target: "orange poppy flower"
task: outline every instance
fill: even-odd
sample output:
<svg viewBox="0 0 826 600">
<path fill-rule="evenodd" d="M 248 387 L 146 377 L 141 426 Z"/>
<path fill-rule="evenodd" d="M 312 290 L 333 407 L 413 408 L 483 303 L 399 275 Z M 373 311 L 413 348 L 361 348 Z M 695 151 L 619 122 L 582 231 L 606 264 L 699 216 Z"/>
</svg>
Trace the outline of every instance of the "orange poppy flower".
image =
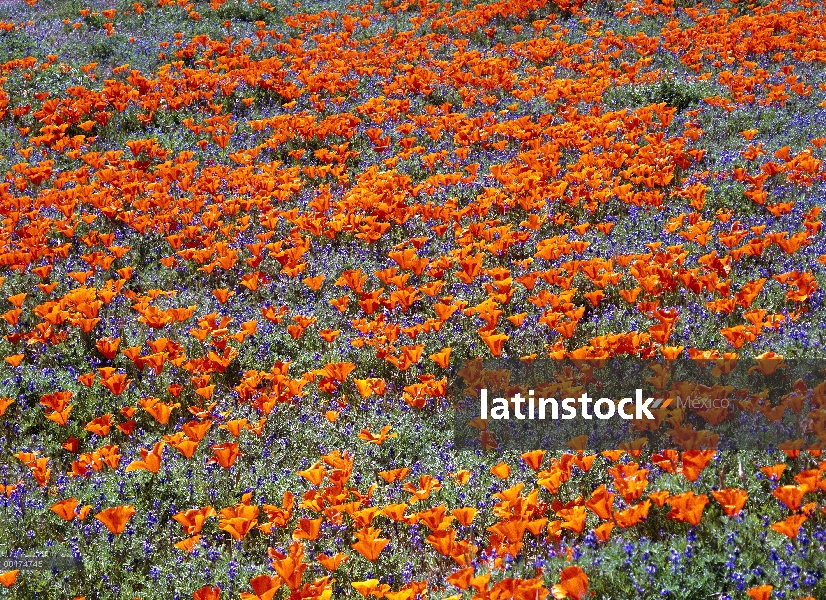
<svg viewBox="0 0 826 600">
<path fill-rule="evenodd" d="M 4 357 L 5 362 L 6 362 L 15 368 L 19 366 L 24 358 L 25 358 L 25 354 L 18 354 L 12 355 Z"/>
<path fill-rule="evenodd" d="M 392 427 L 389 425 L 385 425 L 379 434 L 374 434 L 365 428 L 358 434 L 358 438 L 370 443 L 381 445 L 386 439 L 390 438 L 397 437 L 397 433 L 390 434 Z"/>
<path fill-rule="evenodd" d="M 740 513 L 748 498 L 748 493 L 743 490 L 730 488 L 719 490 L 713 490 L 712 495 L 720 504 L 727 517 L 734 517 Z"/>
<path fill-rule="evenodd" d="M 9 588 L 13 586 L 16 582 L 18 576 L 19 570 L 13 570 L 0 573 L 0 585 Z"/>
<path fill-rule="evenodd" d="M 221 588 L 217 586 L 204 586 L 198 590 L 193 593 L 193 600 L 220 600 L 220 596 Z"/>
<path fill-rule="evenodd" d="M 790 510 L 795 511 L 799 509 L 801 505 L 805 490 L 799 486 L 787 485 L 776 487 L 772 492 L 772 495 L 783 503 Z"/>
<path fill-rule="evenodd" d="M 201 538 L 200 533 L 175 543 L 174 546 L 182 551 L 190 554 L 194 552 Z"/>
<path fill-rule="evenodd" d="M 554 598 L 560 600 L 568 598 L 572 600 L 585 600 L 589 595 L 589 582 L 586 574 L 579 566 L 571 566 L 564 569 L 560 574 L 560 583 L 553 586 L 551 590 Z"/>
<path fill-rule="evenodd" d="M 185 533 L 192 535 L 200 532 L 203 526 L 205 519 L 216 515 L 215 510 L 210 505 L 202 508 L 183 511 L 173 515 L 173 519 L 181 524 Z"/>
<path fill-rule="evenodd" d="M 329 571 L 334 571 L 338 569 L 341 564 L 349 559 L 348 555 L 339 552 L 332 556 L 328 556 L 322 553 L 317 556 L 316 559 L 322 566 Z"/>
<path fill-rule="evenodd" d="M 228 507 L 220 511 L 218 527 L 222 530 L 227 532 L 237 541 L 243 540 L 252 529 L 258 524 L 257 520 L 260 510 L 257 506 L 253 506 L 242 503 L 233 507 Z"/>
<path fill-rule="evenodd" d="M 277 592 L 281 588 L 282 582 L 278 575 L 271 575 L 263 574 L 250 579 L 250 586 L 252 587 L 254 594 L 241 593 L 241 600 L 272 600 Z"/>
<path fill-rule="evenodd" d="M 160 441 L 156 443 L 151 451 L 141 448 L 140 450 L 141 458 L 130 463 L 126 468 L 126 472 L 138 470 L 146 470 L 154 474 L 159 473 L 162 457 L 163 449 L 165 445 L 165 441 Z"/>
<path fill-rule="evenodd" d="M 228 442 L 221 444 L 215 444 L 211 446 L 214 456 L 208 460 L 208 464 L 216 462 L 222 467 L 226 469 L 232 467 L 238 457 L 245 455 L 239 451 L 239 446 L 238 442 Z"/>
<path fill-rule="evenodd" d="M 532 450 L 534 451 L 526 452 L 521 455 L 522 460 L 530 467 L 535 471 L 539 471 L 544 458 L 546 453 L 544 450 Z"/>
<path fill-rule="evenodd" d="M 76 516 L 75 510 L 79 505 L 77 499 L 72 497 L 58 502 L 52 505 L 50 509 L 62 519 L 65 521 L 72 521 Z"/>
<path fill-rule="evenodd" d="M 113 414 L 107 414 L 96 418 L 88 423 L 84 429 L 101 437 L 108 435 L 111 427 Z"/>
<path fill-rule="evenodd" d="M 136 512 L 135 508 L 130 505 L 125 505 L 121 506 L 107 508 L 95 515 L 95 518 L 106 526 L 109 531 L 114 534 L 121 534 L 125 529 L 128 522 Z"/>
<path fill-rule="evenodd" d="M 808 518 L 805 514 L 794 514 L 779 522 L 771 524 L 771 529 L 786 536 L 791 539 L 796 539 L 800 529 Z"/>
<path fill-rule="evenodd" d="M 748 596 L 753 600 L 769 600 L 774 586 L 766 584 L 759 586 L 750 588 L 747 591 Z"/>
<path fill-rule="evenodd" d="M 609 520 L 612 518 L 613 510 L 613 502 L 614 494 L 608 492 L 604 485 L 600 485 L 592 494 L 589 500 L 585 503 L 585 507 L 595 513 L 600 519 Z"/>
<path fill-rule="evenodd" d="M 500 479 L 507 479 L 510 475 L 511 471 L 511 467 L 507 463 L 501 462 L 496 465 L 490 469 L 490 472 Z"/>
<path fill-rule="evenodd" d="M 304 553 L 304 547 L 299 542 L 295 541 L 290 544 L 288 557 L 273 551 L 269 553 L 273 560 L 272 565 L 285 584 L 293 591 L 297 590 L 301 585 L 303 574 L 308 565 L 303 561 Z"/>
<path fill-rule="evenodd" d="M 671 505 L 672 509 L 668 515 L 668 518 L 681 522 L 686 522 L 694 526 L 698 525 L 702 516 L 702 512 L 708 501 L 708 497 L 704 494 L 697 496 L 692 490 L 678 495 L 672 496 L 666 502 Z"/>
<path fill-rule="evenodd" d="M 381 534 L 381 530 L 372 527 L 368 527 L 355 534 L 358 540 L 358 542 L 350 546 L 369 561 L 373 562 L 377 559 L 380 553 L 389 542 L 388 539 L 377 537 Z"/>
<path fill-rule="evenodd" d="M 320 534 L 320 527 L 322 522 L 322 518 L 312 519 L 301 518 L 293 532 L 293 539 L 305 539 L 311 541 L 316 540 Z"/>
</svg>

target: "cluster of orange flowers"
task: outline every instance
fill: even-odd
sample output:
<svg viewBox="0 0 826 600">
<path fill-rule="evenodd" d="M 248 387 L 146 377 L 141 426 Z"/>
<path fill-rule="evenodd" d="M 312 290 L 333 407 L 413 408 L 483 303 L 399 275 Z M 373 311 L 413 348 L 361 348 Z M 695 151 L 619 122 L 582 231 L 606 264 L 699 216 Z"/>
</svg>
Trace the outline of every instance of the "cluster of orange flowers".
<svg viewBox="0 0 826 600">
<path fill-rule="evenodd" d="M 660 33 L 624 35 L 585 15 L 582 2 L 531 0 L 456 7 L 427 0 L 388 2 L 286 18 L 287 36 L 258 21 L 253 37 L 178 36 L 160 43 L 162 66 L 154 74 L 117 66 L 98 83 L 98 64 L 60 65 L 58 57 L 16 59 L 0 65 L 0 118 L 15 135 L 8 172 L 0 190 L 0 285 L 12 291 L 3 310 L 7 370 L 30 373 L 55 348 L 81 342 L 96 362 L 67 389 L 41 390 L 42 426 L 61 441 L 60 457 L 19 450 L 14 456 L 40 488 L 52 490 L 55 469 L 76 479 L 119 469 L 124 454 L 134 456 L 122 471 L 160 473 L 167 445 L 189 461 L 207 439 L 209 462 L 231 470 L 244 454 L 244 435 L 262 436 L 275 408 L 319 394 L 333 403 L 323 415 L 333 425 L 354 398 L 385 401 L 395 393 L 408 406 L 420 410 L 446 397 L 451 367 L 461 356 L 594 359 L 621 355 L 729 359 L 809 315 L 826 254 L 795 268 L 754 276 L 754 260 L 776 265 L 803 255 L 822 240 L 821 209 L 778 196 L 778 184 L 808 191 L 823 183 L 822 136 L 795 151 L 746 129 L 735 140 L 745 166 L 710 172 L 700 119 L 706 110 L 786 106 L 826 89 L 794 66 L 826 59 L 824 40 L 807 13 L 777 2 L 750 11 L 699 7 L 676 10 L 672 2 L 627 2 L 618 17 L 668 19 Z M 427 545 L 456 568 L 445 583 L 480 598 L 586 598 L 590 584 L 585 570 L 569 565 L 549 590 L 541 578 L 492 577 L 520 553 L 528 535 L 564 553 L 569 534 L 583 534 L 589 513 L 600 519 L 593 531 L 600 543 L 646 519 L 652 506 L 669 505 L 668 519 L 697 526 L 711 499 L 705 494 L 650 491 L 639 448 L 594 454 L 577 451 L 553 457 L 538 449 L 520 456 L 536 476 L 498 492 L 484 540 L 465 535 L 480 509 L 427 502 L 442 486 L 468 484 L 470 471 L 410 477 L 408 467 L 388 469 L 364 492 L 353 483 L 353 453 L 335 450 L 296 474 L 312 486 L 299 497 L 287 491 L 279 505 L 256 504 L 248 492 L 236 506 L 190 508 L 173 515 L 185 536 L 174 547 L 193 553 L 207 518 L 236 541 L 283 528 L 291 539 L 287 554 L 269 549 L 273 573 L 252 578 L 245 600 L 270 600 L 285 587 L 291 598 L 331 598 L 335 571 L 356 554 L 374 563 L 391 541 L 387 526 L 424 525 Z M 671 53 L 696 74 L 689 83 L 716 83 L 722 91 L 689 111 L 662 102 L 610 111 L 604 100 L 613 89 L 656 83 L 669 74 L 649 69 L 658 53 Z M 335 358 L 299 373 L 286 359 L 263 371 L 244 362 L 245 345 L 265 327 L 277 339 L 308 347 L 319 340 L 331 356 L 358 356 L 357 363 Z M 818 506 L 814 495 L 826 491 L 823 462 L 771 492 L 791 513 L 771 529 L 793 539 Z M 169 147 L 157 136 L 135 135 L 114 148 L 108 139 L 131 116 L 143 128 L 153 127 L 161 114 L 179 117 L 188 147 Z M 696 483 L 715 451 L 662 450 L 650 459 L 658 469 Z M 38 89 L 24 99 L 2 89 L 51 69 L 75 73 L 79 82 L 60 92 Z M 540 499 L 603 462 L 611 483 L 567 502 Z M 304 555 L 324 523 L 350 526 L 357 541 L 333 555 Z M 588 333 L 590 314 L 610 305 L 650 323 L 631 330 Z M 364 597 L 411 600 L 427 592 L 427 581 L 413 581 L 397 589 L 371 578 L 351 584 Z M 82 420 L 82 438 L 64 435 L 88 395 L 130 399 L 119 409 Z M 719 321 L 712 348 L 696 346 L 685 307 L 694 301 Z M 657 239 L 631 244 L 625 214 L 669 214 Z M 105 508 L 94 515 L 112 534 L 122 534 L 137 512 L 132 504 Z M 711 493 L 727 518 L 739 515 L 749 498 L 743 489 L 723 487 Z M 93 507 L 69 496 L 50 505 L 64 522 L 87 519 Z M 724 207 L 713 190 L 720 179 L 743 185 L 743 207 Z M 145 448 L 133 442 L 140 410 L 164 433 Z M 362 33 L 415 6 L 412 30 Z M 324 252 L 373 256 L 381 268 L 327 261 Z M 406 496 L 386 505 L 372 501 L 378 486 L 400 482 Z M 376 434 L 364 427 L 356 438 L 380 446 L 396 435 L 389 424 Z M 315 301 L 315 314 L 281 301 L 283 289 Z M 0 397 L 0 419 L 19 419 L 19 399 Z M 159 0 L 158 10 L 178 6 L 194 21 L 204 18 L 190 3 Z M 579 41 L 571 42 L 558 10 L 577 17 Z M 451 328 L 474 333 L 473 342 L 443 342 Z M 209 585 L 193 593 L 196 600 L 217 600 L 221 589 Z M 117 31 L 119 12 L 103 11 L 107 36 Z M 511 478 L 511 466 L 503 461 L 489 471 L 503 481 Z M 237 116 L 268 101 L 279 110 Z M 328 575 L 310 580 L 309 564 L 319 563 Z M 771 585 L 749 590 L 751 598 L 768 598 Z M 163 376 L 172 382 L 156 389 L 141 382 Z M 229 316 L 231 306 L 247 307 L 244 321 Z M 376 377 L 367 364 L 380 364 L 391 376 Z M 0 575 L 0 585 L 15 585 L 15 571 Z M 0 485 L 7 498 L 25 482 Z M 446 90 L 454 94 L 454 103 L 432 101 Z M 775 481 L 784 464 L 763 469 Z M 547 107 L 538 116 L 526 108 L 538 102 Z M 171 416 L 190 413 L 178 428 Z M 6 33 L 27 24 L 3 23 Z M 487 51 L 468 41 L 478 34 Z M 505 45 L 503 31 L 520 39 Z M 480 554 L 497 557 L 479 566 Z M 136 2 L 133 14 L 151 10 Z"/>
</svg>

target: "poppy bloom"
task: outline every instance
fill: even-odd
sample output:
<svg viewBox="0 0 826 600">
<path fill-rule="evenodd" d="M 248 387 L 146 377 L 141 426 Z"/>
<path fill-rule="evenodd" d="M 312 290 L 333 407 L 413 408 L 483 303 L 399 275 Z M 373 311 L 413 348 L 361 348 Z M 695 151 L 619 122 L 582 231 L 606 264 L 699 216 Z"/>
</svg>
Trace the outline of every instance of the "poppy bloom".
<svg viewBox="0 0 826 600">
<path fill-rule="evenodd" d="M 713 490 L 712 495 L 721 505 L 726 516 L 733 517 L 740 513 L 748 498 L 748 493 L 743 490 L 727 488 L 720 490 Z"/>
<path fill-rule="evenodd" d="M 121 534 L 125 529 L 128 522 L 136 512 L 135 508 L 129 504 L 122 506 L 107 508 L 95 515 L 95 518 L 105 525 L 108 530 L 114 534 Z"/>
<path fill-rule="evenodd" d="M 561 600 L 568 598 L 572 600 L 584 600 L 589 594 L 589 582 L 586 574 L 579 566 L 571 566 L 564 569 L 560 575 L 560 583 L 553 586 L 551 590 L 554 598 Z"/>
</svg>

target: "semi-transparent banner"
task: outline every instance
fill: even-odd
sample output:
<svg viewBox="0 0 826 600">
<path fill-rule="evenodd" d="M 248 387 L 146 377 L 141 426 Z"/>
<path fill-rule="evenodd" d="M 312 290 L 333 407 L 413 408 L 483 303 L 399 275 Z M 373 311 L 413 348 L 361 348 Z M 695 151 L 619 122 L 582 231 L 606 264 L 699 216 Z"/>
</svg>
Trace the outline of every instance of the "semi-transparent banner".
<svg viewBox="0 0 826 600">
<path fill-rule="evenodd" d="M 661 360 L 620 357 L 595 360 L 477 360 L 462 364 L 454 375 L 451 400 L 455 408 L 454 419 L 455 441 L 458 449 L 503 448 L 527 451 L 532 449 L 597 451 L 647 448 L 654 451 L 667 448 L 736 450 L 749 448 L 790 450 L 819 449 L 826 446 L 826 359 L 738 358 Z"/>
</svg>

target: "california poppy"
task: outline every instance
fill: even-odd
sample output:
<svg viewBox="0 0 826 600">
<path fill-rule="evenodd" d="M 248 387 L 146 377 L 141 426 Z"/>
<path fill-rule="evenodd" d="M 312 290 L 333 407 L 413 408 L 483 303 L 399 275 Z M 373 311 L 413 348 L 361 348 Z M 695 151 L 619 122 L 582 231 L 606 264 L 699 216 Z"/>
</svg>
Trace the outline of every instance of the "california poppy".
<svg viewBox="0 0 826 600">
<path fill-rule="evenodd" d="M 554 598 L 561 600 L 568 598 L 572 600 L 583 600 L 589 596 L 589 582 L 586 574 L 579 566 L 571 566 L 562 570 L 560 574 L 560 583 L 553 586 L 551 590 Z"/>
<path fill-rule="evenodd" d="M 747 590 L 747 593 L 752 600 L 767 600 L 771 597 L 771 593 L 773 590 L 773 586 L 768 584 L 764 584 L 764 585 L 753 587 Z"/>
<path fill-rule="evenodd" d="M 210 505 L 202 508 L 183 511 L 173 515 L 173 518 L 181 524 L 186 534 L 195 534 L 200 532 L 202 528 L 206 518 L 216 516 L 215 510 Z"/>
<path fill-rule="evenodd" d="M 507 479 L 510 475 L 511 471 L 511 467 L 507 463 L 501 462 L 496 465 L 490 469 L 491 473 L 501 479 Z"/>
<path fill-rule="evenodd" d="M 386 439 L 395 437 L 399 434 L 393 433 L 389 433 L 392 428 L 390 425 L 385 425 L 379 434 L 374 434 L 365 428 L 358 434 L 358 438 L 370 443 L 378 445 L 383 444 Z"/>
<path fill-rule="evenodd" d="M 125 529 L 128 522 L 136 512 L 135 508 L 130 505 L 123 505 L 125 506 L 110 507 L 96 514 L 95 518 L 106 526 L 112 534 L 121 534 Z"/>
<path fill-rule="evenodd" d="M 317 539 L 320 534 L 320 527 L 322 522 L 322 518 L 314 519 L 301 518 L 293 533 L 293 537 L 296 539 L 305 539 L 311 541 Z"/>
<path fill-rule="evenodd" d="M 345 554 L 339 552 L 332 556 L 328 556 L 322 553 L 316 557 L 316 560 L 329 571 L 334 571 L 338 569 L 341 564 L 350 558 Z"/>
<path fill-rule="evenodd" d="M 211 446 L 214 456 L 207 461 L 209 463 L 216 462 L 222 467 L 226 469 L 231 467 L 239 456 L 243 456 L 243 453 L 239 452 L 239 444 L 236 442 L 229 442 L 221 444 L 215 444 Z"/>
<path fill-rule="evenodd" d="M 784 485 L 776 488 L 772 491 L 772 495 L 782 502 L 787 508 L 794 511 L 800 508 L 805 491 L 800 486 Z"/>
<path fill-rule="evenodd" d="M 52 505 L 50 509 L 62 519 L 65 521 L 72 521 L 76 516 L 75 509 L 80 505 L 76 498 L 68 498 Z"/>
<path fill-rule="evenodd" d="M 377 474 L 388 483 L 392 483 L 396 481 L 402 481 L 406 477 L 409 472 L 409 467 L 405 467 L 386 471 L 382 471 Z"/>
<path fill-rule="evenodd" d="M 190 554 L 194 552 L 201 538 L 200 533 L 175 543 L 174 546 L 182 551 Z"/>
<path fill-rule="evenodd" d="M 713 490 L 712 495 L 721 505 L 726 516 L 733 517 L 740 513 L 748 498 L 748 493 L 743 490 L 737 489 L 727 488 L 720 490 Z"/>
<path fill-rule="evenodd" d="M 219 600 L 220 596 L 221 588 L 217 586 L 204 586 L 198 590 L 193 593 L 193 600 Z"/>
<path fill-rule="evenodd" d="M 355 534 L 359 541 L 350 546 L 357 551 L 369 561 L 374 562 L 383 549 L 389 542 L 389 540 L 378 537 L 382 530 L 371 527 L 368 527 Z"/>
<path fill-rule="evenodd" d="M 250 584 L 254 593 L 252 594 L 241 592 L 241 600 L 272 600 L 277 592 L 281 588 L 282 582 L 278 575 L 271 575 L 263 574 L 250 579 Z"/>
<path fill-rule="evenodd" d="M 667 516 L 671 519 L 682 522 L 686 522 L 693 526 L 698 525 L 702 516 L 703 509 L 708 502 L 708 498 L 704 493 L 698 496 L 692 491 L 688 491 L 671 497 L 666 501 L 671 505 L 672 509 Z"/>
<path fill-rule="evenodd" d="M 257 525 L 257 518 L 260 511 L 258 507 L 242 503 L 233 507 L 228 507 L 220 511 L 218 525 L 219 529 L 227 532 L 237 541 L 244 539 L 249 532 Z"/>
<path fill-rule="evenodd" d="M 804 514 L 794 514 L 779 522 L 771 524 L 771 529 L 786 536 L 791 539 L 795 539 L 798 535 L 799 531 L 803 524 L 809 518 Z"/>
<path fill-rule="evenodd" d="M 0 573 L 0 584 L 8 588 L 13 586 L 16 582 L 19 570 L 13 570 Z"/>
<path fill-rule="evenodd" d="M 138 470 L 146 470 L 152 473 L 159 473 L 162 457 L 163 449 L 165 445 L 165 441 L 160 441 L 156 443 L 151 451 L 146 450 L 142 448 L 140 450 L 141 458 L 130 463 L 126 468 L 126 472 Z"/>
</svg>

